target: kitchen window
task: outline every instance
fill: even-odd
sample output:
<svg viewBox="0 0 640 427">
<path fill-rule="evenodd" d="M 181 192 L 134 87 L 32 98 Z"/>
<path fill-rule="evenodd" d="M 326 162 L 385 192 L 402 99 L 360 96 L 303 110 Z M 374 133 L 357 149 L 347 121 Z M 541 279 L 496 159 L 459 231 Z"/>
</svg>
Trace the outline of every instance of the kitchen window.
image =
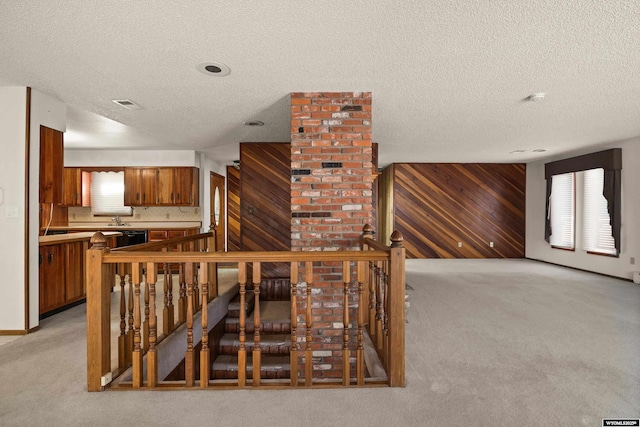
<svg viewBox="0 0 640 427">
<path fill-rule="evenodd" d="M 124 172 L 91 172 L 91 206 L 92 214 L 98 216 L 111 216 L 115 215 L 122 216 L 128 216 L 132 215 L 132 208 L 129 206 L 124 206 Z"/>
</svg>

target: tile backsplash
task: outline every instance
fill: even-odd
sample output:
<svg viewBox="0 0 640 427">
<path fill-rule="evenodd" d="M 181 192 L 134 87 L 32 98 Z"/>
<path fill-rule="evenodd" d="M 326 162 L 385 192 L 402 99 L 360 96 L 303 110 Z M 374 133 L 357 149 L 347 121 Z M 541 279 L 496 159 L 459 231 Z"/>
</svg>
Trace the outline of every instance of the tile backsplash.
<svg viewBox="0 0 640 427">
<path fill-rule="evenodd" d="M 133 207 L 133 216 L 123 216 L 122 220 L 128 223 L 140 222 L 163 221 L 202 221 L 202 216 L 200 207 Z M 110 221 L 110 217 L 93 215 L 90 207 L 68 207 L 68 218 L 69 222 L 98 222 L 102 223 Z"/>
</svg>

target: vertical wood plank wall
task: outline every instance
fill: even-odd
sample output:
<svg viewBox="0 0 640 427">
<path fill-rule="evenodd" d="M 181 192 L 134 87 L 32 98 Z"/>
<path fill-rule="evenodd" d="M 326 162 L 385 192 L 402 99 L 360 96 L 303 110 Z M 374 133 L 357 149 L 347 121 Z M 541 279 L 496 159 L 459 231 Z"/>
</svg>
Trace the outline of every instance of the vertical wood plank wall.
<svg viewBox="0 0 640 427">
<path fill-rule="evenodd" d="M 240 184 L 240 246 L 242 251 L 258 251 L 291 250 L 291 143 L 241 143 L 240 148 L 241 165 Z M 289 269 L 288 265 L 263 264 L 263 278 L 289 277 Z"/>
<path fill-rule="evenodd" d="M 240 171 L 232 166 L 227 166 L 227 234 L 228 238 L 227 245 L 228 251 L 240 251 Z"/>
<path fill-rule="evenodd" d="M 513 258 L 524 257 L 526 164 L 415 164 L 394 164 L 391 171 L 393 183 L 393 222 L 391 226 L 402 233 L 408 258 Z M 490 247 L 489 242 L 493 242 L 495 247 Z M 458 242 L 462 242 L 462 247 L 458 247 Z"/>
<path fill-rule="evenodd" d="M 392 164 L 383 170 L 381 174 L 377 177 L 378 183 L 377 190 L 378 194 L 377 207 L 377 216 L 378 226 L 375 230 L 377 240 L 386 245 L 390 245 L 389 238 L 394 230 L 393 205 L 393 177 L 394 165 Z"/>
</svg>

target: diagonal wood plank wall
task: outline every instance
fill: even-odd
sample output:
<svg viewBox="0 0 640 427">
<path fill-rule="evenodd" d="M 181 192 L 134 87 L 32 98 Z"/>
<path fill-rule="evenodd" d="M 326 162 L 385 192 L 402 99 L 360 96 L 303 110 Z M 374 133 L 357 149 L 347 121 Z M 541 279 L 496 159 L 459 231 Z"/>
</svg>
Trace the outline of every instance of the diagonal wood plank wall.
<svg viewBox="0 0 640 427">
<path fill-rule="evenodd" d="M 241 171 L 240 178 L 240 248 L 244 251 L 258 251 L 291 250 L 291 143 L 241 143 L 240 148 Z M 289 277 L 288 265 L 264 265 L 263 270 L 263 277 Z"/>
<path fill-rule="evenodd" d="M 227 247 L 229 251 L 240 251 L 240 171 L 232 166 L 227 166 L 227 237 L 228 235 Z"/>
<path fill-rule="evenodd" d="M 403 234 L 408 257 L 417 258 L 505 258 L 524 257 L 526 165 L 522 164 L 394 164 L 393 169 L 393 226 Z M 489 242 L 494 242 L 494 248 L 490 247 Z M 462 242 L 462 247 L 458 247 L 458 242 Z"/>
</svg>

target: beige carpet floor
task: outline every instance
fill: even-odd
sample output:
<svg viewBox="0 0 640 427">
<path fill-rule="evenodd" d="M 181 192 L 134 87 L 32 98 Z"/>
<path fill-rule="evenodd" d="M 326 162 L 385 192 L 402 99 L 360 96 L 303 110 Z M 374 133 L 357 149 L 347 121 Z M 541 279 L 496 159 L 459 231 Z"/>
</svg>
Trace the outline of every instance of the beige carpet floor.
<svg viewBox="0 0 640 427">
<path fill-rule="evenodd" d="M 640 407 L 640 286 L 628 282 L 527 260 L 411 260 L 407 262 L 407 282 L 410 287 L 407 320 L 406 388 L 234 391 L 120 392 L 86 393 L 86 370 L 85 305 L 81 305 L 42 321 L 41 330 L 0 346 L 0 426 L 249 426 L 337 426 L 600 426 L 602 417 L 639 417 Z"/>
</svg>

